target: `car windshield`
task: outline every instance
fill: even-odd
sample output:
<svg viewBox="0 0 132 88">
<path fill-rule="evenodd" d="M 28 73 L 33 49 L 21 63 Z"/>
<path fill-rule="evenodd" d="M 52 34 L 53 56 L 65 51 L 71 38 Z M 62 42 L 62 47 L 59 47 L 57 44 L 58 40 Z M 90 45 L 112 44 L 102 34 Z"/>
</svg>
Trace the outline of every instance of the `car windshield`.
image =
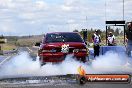
<svg viewBox="0 0 132 88">
<path fill-rule="evenodd" d="M 46 39 L 46 43 L 60 42 L 83 42 L 83 41 L 79 34 L 75 33 L 60 33 L 58 34 L 47 34 Z"/>
</svg>

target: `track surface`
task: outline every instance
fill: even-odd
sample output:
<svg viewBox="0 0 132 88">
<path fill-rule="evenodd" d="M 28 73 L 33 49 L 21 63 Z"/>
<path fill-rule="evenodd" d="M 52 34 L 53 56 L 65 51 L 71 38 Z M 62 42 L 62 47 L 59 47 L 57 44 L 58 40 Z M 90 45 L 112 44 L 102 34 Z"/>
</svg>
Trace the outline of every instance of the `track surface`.
<svg viewBox="0 0 132 88">
<path fill-rule="evenodd" d="M 88 88 L 132 88 L 132 83 L 128 84 L 114 84 L 106 83 L 108 84 L 102 83 L 89 83 L 82 85 L 80 85 L 76 83 L 56 83 L 50 82 L 52 83 L 37 83 L 27 84 L 29 83 L 25 84 L 8 84 L 4 85 L 4 84 L 0 86 L 0 87 L 5 88 L 81 88 L 79 87 Z"/>
<path fill-rule="evenodd" d="M 24 79 L 24 81 L 20 79 L 13 79 L 16 81 L 14 81 L 10 78 L 6 80 L 6 83 L 5 80 L 1 80 L 0 83 L 0 88 L 83 88 L 81 87 L 86 88 L 132 88 L 132 83 L 126 84 L 119 84 L 121 83 L 116 84 L 112 83 L 114 84 L 109 83 L 105 84 L 107 83 L 87 83 L 84 85 L 79 85 L 74 79 L 73 81 L 69 80 L 65 81 L 63 79 L 63 81 L 59 79 L 54 80 L 50 81 L 48 81 L 44 79 L 43 80 L 41 79 L 42 80 L 36 79 L 38 80 L 32 79 L 32 78 L 25 81 Z M 21 47 L 23 48 L 19 48 L 19 52 L 26 51 L 30 53 L 30 55 L 34 57 L 35 59 L 35 55 L 31 53 L 31 51 L 26 47 Z M 4 60 L 9 56 L 0 56 L 0 63 L 4 64 Z M 26 80 L 28 78 L 27 76 Z"/>
</svg>

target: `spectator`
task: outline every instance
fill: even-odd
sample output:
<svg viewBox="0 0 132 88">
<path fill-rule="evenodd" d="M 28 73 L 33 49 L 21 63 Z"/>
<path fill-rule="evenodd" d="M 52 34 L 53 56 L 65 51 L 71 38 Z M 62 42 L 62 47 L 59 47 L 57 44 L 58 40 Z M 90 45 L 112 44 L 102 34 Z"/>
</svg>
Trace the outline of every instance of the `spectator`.
<svg viewBox="0 0 132 88">
<path fill-rule="evenodd" d="M 108 42 L 108 46 L 114 46 L 115 44 L 115 37 L 112 32 L 109 32 L 107 40 Z"/>
<path fill-rule="evenodd" d="M 92 40 L 94 45 L 93 44 L 94 52 L 94 57 L 99 56 L 100 49 L 100 45 L 101 39 L 99 34 L 99 30 L 95 30 L 95 32 L 92 36 Z"/>
<path fill-rule="evenodd" d="M 128 27 L 128 29 L 126 31 L 127 45 L 126 49 L 127 51 L 127 53 L 129 57 L 132 56 L 132 22 L 127 25 Z"/>
</svg>

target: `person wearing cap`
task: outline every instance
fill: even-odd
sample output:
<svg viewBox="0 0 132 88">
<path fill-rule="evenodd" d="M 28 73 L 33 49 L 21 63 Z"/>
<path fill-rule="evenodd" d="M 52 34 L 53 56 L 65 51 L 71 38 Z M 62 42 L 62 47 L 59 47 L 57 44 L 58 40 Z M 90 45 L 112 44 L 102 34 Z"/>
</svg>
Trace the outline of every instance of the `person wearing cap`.
<svg viewBox="0 0 132 88">
<path fill-rule="evenodd" d="M 108 42 L 108 46 L 114 46 L 115 44 L 115 37 L 112 32 L 109 32 L 107 40 Z"/>
<path fill-rule="evenodd" d="M 132 22 L 131 22 L 126 26 L 128 27 L 126 31 L 126 35 L 127 43 L 126 50 L 128 57 L 132 57 Z"/>
<path fill-rule="evenodd" d="M 101 38 L 99 34 L 99 30 L 95 30 L 95 32 L 92 36 L 93 45 L 94 51 L 94 57 L 99 56 L 100 48 L 100 46 Z"/>
</svg>

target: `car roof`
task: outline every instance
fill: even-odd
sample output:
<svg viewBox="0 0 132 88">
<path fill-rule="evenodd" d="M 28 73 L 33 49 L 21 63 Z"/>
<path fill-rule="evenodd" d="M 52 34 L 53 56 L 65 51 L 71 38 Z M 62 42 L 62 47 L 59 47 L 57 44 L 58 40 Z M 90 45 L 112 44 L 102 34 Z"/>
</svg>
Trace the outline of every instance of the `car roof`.
<svg viewBox="0 0 132 88">
<path fill-rule="evenodd" d="M 79 33 L 77 32 L 52 32 L 50 33 L 46 33 L 49 34 L 56 34 L 67 33 Z"/>
</svg>

